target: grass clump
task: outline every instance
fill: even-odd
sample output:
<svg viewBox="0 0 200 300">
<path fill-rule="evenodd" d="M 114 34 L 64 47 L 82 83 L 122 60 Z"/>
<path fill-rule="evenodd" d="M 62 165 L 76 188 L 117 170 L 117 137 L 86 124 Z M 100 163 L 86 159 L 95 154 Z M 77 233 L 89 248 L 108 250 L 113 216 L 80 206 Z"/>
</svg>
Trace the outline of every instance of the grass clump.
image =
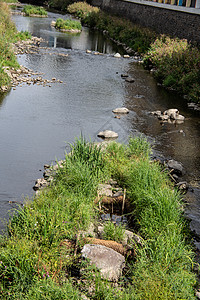
<svg viewBox="0 0 200 300">
<path fill-rule="evenodd" d="M 0 89 L 4 86 L 8 86 L 10 83 L 10 79 L 6 73 L 4 72 L 4 68 L 7 67 L 19 68 L 19 65 L 13 51 L 12 44 L 13 43 L 19 40 L 26 39 L 30 37 L 30 35 L 26 32 L 20 32 L 22 33 L 17 32 L 16 28 L 12 21 L 11 22 L 10 14 L 10 10 L 7 4 L 3 2 L 0 1 Z"/>
<path fill-rule="evenodd" d="M 81 31 L 82 29 L 81 23 L 78 21 L 69 19 L 65 20 L 61 19 L 63 18 L 58 18 L 56 21 L 55 28 L 60 29 L 58 30 L 71 31 Z"/>
<path fill-rule="evenodd" d="M 196 102 L 200 102 L 200 50 L 187 42 L 187 40 L 181 40 L 177 38 L 172 39 L 168 37 L 163 35 L 152 44 L 148 52 L 144 57 L 144 61 L 147 66 L 151 65 L 155 66 L 156 70 L 154 74 L 156 78 L 166 87 L 175 89 L 182 94 L 188 95 L 189 99 Z"/>
<path fill-rule="evenodd" d="M 181 208 L 182 204 L 180 194 L 174 190 L 166 174 L 162 170 L 160 165 L 150 161 L 151 149 L 146 140 L 141 137 L 130 139 L 128 146 L 114 142 L 110 143 L 104 151 L 81 138 L 71 145 L 71 151 L 58 171 L 52 183 L 48 189 L 44 190 L 32 201 L 28 200 L 23 209 L 19 209 L 11 219 L 8 225 L 8 237 L 2 237 L 0 243 L 0 265 L 1 293 L 5 299 L 20 299 L 82 299 L 82 293 L 91 299 L 195 299 L 193 287 L 196 282 L 192 269 L 194 260 L 191 246 L 187 241 L 187 227 Z M 98 184 L 106 181 L 111 177 L 117 180 L 120 185 L 126 189 L 128 198 L 132 207 L 132 214 L 137 232 L 143 239 L 142 245 L 134 245 L 135 256 L 129 259 L 124 280 L 120 281 L 117 289 L 107 281 L 102 280 L 99 273 L 91 266 L 85 266 L 85 262 L 81 262 L 74 254 L 73 244 L 78 246 L 76 236 L 80 230 L 86 230 L 91 223 L 98 218 L 98 211 L 96 201 Z M 109 222 L 104 227 L 104 238 L 121 242 L 124 234 L 124 228 Z M 74 265 L 82 269 L 81 280 L 74 279 L 74 275 L 70 270 Z M 71 246 L 63 246 L 68 242 Z"/>
<path fill-rule="evenodd" d="M 25 5 L 22 11 L 23 12 L 24 12 L 26 16 L 47 16 L 47 11 L 42 7 L 35 6 L 29 5 Z"/>
<path fill-rule="evenodd" d="M 122 224 L 116 225 L 110 221 L 109 221 L 105 223 L 104 227 L 103 238 L 106 240 L 112 240 L 120 243 L 121 242 L 123 241 L 125 230 L 125 228 Z"/>
</svg>

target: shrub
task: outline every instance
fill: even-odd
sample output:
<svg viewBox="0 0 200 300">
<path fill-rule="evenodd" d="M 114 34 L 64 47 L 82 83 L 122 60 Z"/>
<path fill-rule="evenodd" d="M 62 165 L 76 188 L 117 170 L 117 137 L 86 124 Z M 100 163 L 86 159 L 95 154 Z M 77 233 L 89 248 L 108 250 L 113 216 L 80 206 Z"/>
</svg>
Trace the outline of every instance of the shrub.
<svg viewBox="0 0 200 300">
<path fill-rule="evenodd" d="M 47 16 L 47 12 L 46 11 L 43 7 L 39 7 L 30 5 L 25 5 L 22 11 L 23 12 L 24 12 L 26 16 L 36 15 L 41 16 Z"/>
<path fill-rule="evenodd" d="M 197 47 L 193 47 L 192 45 L 188 44 L 187 40 L 181 40 L 177 38 L 173 39 L 169 37 L 162 35 L 160 38 L 156 39 L 154 43 L 151 46 L 149 51 L 144 57 L 144 63 L 147 65 L 151 64 L 156 67 L 155 77 L 167 87 L 174 88 L 181 94 L 185 94 L 189 96 L 189 99 L 196 102 L 200 101 L 199 93 L 200 89 L 200 51 Z"/>
<path fill-rule="evenodd" d="M 79 21 L 71 20 L 70 19 L 64 20 L 60 18 L 56 20 L 55 28 L 57 28 L 61 30 L 63 30 L 61 29 L 69 31 L 72 30 L 76 30 L 81 31 L 82 27 L 80 22 Z"/>
</svg>

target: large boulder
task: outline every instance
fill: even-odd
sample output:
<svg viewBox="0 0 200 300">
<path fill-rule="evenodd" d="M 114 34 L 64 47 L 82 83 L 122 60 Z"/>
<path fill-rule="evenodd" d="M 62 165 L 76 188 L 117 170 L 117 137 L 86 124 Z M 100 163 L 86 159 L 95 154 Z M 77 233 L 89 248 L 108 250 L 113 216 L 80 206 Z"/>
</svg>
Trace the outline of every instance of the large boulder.
<svg viewBox="0 0 200 300">
<path fill-rule="evenodd" d="M 118 134 L 116 132 L 108 130 L 104 130 L 106 131 L 99 132 L 97 136 L 100 137 L 107 139 L 114 139 L 118 137 Z"/>
<path fill-rule="evenodd" d="M 90 260 L 90 264 L 94 264 L 100 271 L 102 277 L 110 281 L 118 281 L 119 277 L 122 275 L 122 271 L 125 265 L 125 257 L 119 253 L 110 248 L 106 247 L 102 245 L 86 244 L 83 248 L 81 252 L 82 253 L 82 257 Z"/>
</svg>

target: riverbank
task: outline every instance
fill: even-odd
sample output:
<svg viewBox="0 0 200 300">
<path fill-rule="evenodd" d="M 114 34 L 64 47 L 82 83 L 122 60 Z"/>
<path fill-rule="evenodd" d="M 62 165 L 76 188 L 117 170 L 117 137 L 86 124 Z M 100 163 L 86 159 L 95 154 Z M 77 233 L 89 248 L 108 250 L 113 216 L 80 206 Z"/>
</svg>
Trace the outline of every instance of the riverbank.
<svg viewBox="0 0 200 300">
<path fill-rule="evenodd" d="M 10 87 L 11 82 L 11 78 L 8 76 L 8 72 L 5 72 L 5 69 L 19 69 L 19 65 L 17 61 L 17 59 L 14 52 L 12 44 L 20 40 L 25 40 L 29 38 L 30 38 L 30 34 L 28 32 L 24 32 L 18 33 L 14 25 L 10 18 L 10 10 L 7 4 L 2 2 L 0 2 L 0 91 L 4 91 L 3 92 L 7 91 Z"/>
<path fill-rule="evenodd" d="M 103 299 L 173 299 L 178 298 L 195 299 L 194 286 L 196 282 L 193 271 L 194 265 L 194 255 L 189 241 L 187 226 L 182 213 L 183 205 L 180 194 L 172 186 L 160 164 L 150 159 L 151 150 L 149 144 L 142 138 L 130 139 L 128 146 L 114 142 L 108 143 L 105 149 L 87 143 L 82 139 L 77 140 L 71 147 L 71 153 L 51 171 L 50 185 L 39 192 L 33 200 L 27 199 L 26 203 L 10 221 L 8 225 L 8 237 L 2 237 L 0 247 L 1 290 L 2 296 L 6 299 L 37 299 L 39 293 L 50 299 Z M 117 274 L 107 270 L 97 260 L 95 269 L 83 257 L 93 258 L 86 256 L 91 247 L 97 251 L 96 247 L 104 252 L 104 259 L 107 259 L 107 251 L 114 251 L 114 257 L 120 254 L 120 266 L 114 268 Z M 107 216 L 116 214 L 118 209 L 118 222 Z M 128 229 L 120 220 L 128 219 Z M 103 214 L 110 221 L 103 222 Z M 128 238 L 124 230 L 129 229 Z M 47 165 L 45 173 L 50 173 Z"/>
<path fill-rule="evenodd" d="M 144 59 L 145 65 L 152 73 L 155 77 L 165 88 L 176 91 L 190 102 L 200 102 L 200 73 L 199 69 L 200 59 L 200 50 L 185 40 L 181 40 L 177 38 L 171 38 L 165 35 L 159 35 L 147 28 L 140 27 L 125 19 L 113 16 L 110 15 L 98 9 L 98 11 L 91 8 L 91 6 L 86 3 L 79 2 L 68 6 L 68 11 L 81 19 L 82 23 L 92 28 L 95 28 L 103 32 L 110 38 L 123 46 L 128 53 L 134 53 L 142 55 Z"/>
</svg>

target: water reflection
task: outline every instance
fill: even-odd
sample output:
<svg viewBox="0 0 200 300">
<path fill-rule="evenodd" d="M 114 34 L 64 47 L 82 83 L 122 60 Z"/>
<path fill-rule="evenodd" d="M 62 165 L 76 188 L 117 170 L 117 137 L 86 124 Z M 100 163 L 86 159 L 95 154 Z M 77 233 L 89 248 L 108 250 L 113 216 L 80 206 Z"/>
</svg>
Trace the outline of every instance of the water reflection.
<svg viewBox="0 0 200 300">
<path fill-rule="evenodd" d="M 82 28 L 82 32 L 77 34 L 67 33 L 60 32 L 51 26 L 51 21 L 55 21 L 57 18 L 61 17 L 65 19 L 73 18 L 68 14 L 60 16 L 60 14 L 49 12 L 48 14 L 48 18 L 33 18 L 13 15 L 12 17 L 16 24 L 19 31 L 23 30 L 27 30 L 35 36 L 42 37 L 48 43 L 48 47 L 84 50 L 89 49 L 93 51 L 97 51 L 103 53 L 110 53 L 121 52 L 123 55 L 124 51 L 123 48 L 118 46 L 112 42 L 107 38 L 100 32 L 91 30 L 85 27 Z M 18 6 L 15 10 L 21 10 Z"/>
</svg>

